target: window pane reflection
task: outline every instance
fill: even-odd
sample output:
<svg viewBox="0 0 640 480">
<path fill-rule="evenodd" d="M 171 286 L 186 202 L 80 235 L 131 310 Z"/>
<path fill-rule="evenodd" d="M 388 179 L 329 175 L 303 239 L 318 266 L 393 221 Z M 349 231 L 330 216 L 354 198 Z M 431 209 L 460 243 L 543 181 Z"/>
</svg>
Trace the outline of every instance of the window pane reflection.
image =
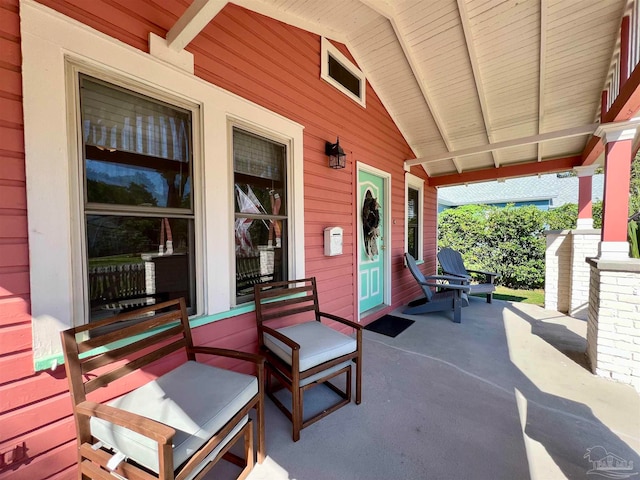
<svg viewBox="0 0 640 480">
<path fill-rule="evenodd" d="M 173 218 L 118 216 L 114 215 L 86 215 L 87 231 L 88 279 L 90 310 L 90 322 L 118 312 L 183 296 L 188 307 L 193 305 L 194 292 L 193 257 L 193 220 Z"/>
</svg>

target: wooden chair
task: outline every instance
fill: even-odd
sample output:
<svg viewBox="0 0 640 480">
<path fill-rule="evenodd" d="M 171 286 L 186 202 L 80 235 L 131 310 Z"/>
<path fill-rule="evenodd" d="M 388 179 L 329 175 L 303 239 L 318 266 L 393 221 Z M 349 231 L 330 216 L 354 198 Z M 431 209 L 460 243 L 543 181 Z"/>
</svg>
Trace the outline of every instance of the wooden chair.
<svg viewBox="0 0 640 480">
<path fill-rule="evenodd" d="M 403 314 L 418 315 L 426 313 L 453 310 L 453 320 L 456 324 L 461 322 L 461 308 L 468 306 L 468 298 L 469 286 L 465 284 L 465 280 L 452 276 L 445 276 L 441 275 L 425 276 L 418 267 L 414 257 L 408 253 L 404 253 L 407 265 L 414 278 L 421 288 L 424 296 L 409 303 L 408 308 L 403 310 Z M 433 287 L 436 291 L 432 291 Z"/>
<path fill-rule="evenodd" d="M 466 279 L 470 289 L 470 294 L 486 294 L 486 299 L 487 303 L 492 303 L 492 296 L 496 288 L 494 282 L 499 273 L 466 269 L 461 255 L 459 252 L 449 248 L 442 248 L 437 255 L 443 273 Z M 473 278 L 471 274 L 475 274 L 484 275 L 484 280 L 476 283 L 472 282 Z"/>
<path fill-rule="evenodd" d="M 254 287 L 259 348 L 267 359 L 267 384 L 266 393 L 292 422 L 293 440 L 299 441 L 300 431 L 351 401 L 351 382 L 352 362 L 356 362 L 356 404 L 361 404 L 362 358 L 362 326 L 346 319 L 320 311 L 315 277 L 306 279 L 259 284 Z M 304 391 L 319 384 L 327 386 L 341 398 L 336 404 L 304 420 Z M 355 329 L 355 338 L 344 334 L 321 322 L 322 317 Z M 291 392 L 292 400 L 290 410 L 275 396 L 275 392 L 283 387 Z M 346 390 L 342 390 L 329 381 L 346 373 Z M 278 380 L 278 385 L 272 384 L 272 376 Z"/>
<path fill-rule="evenodd" d="M 194 346 L 184 300 L 178 299 L 154 305 L 67 330 L 61 333 L 78 441 L 79 475 L 83 478 L 115 479 L 164 479 L 189 480 L 203 476 L 219 459 L 224 458 L 244 468 L 238 478 L 246 478 L 254 464 L 253 426 L 248 414 L 252 408 L 256 410 L 258 463 L 264 459 L 264 415 L 263 404 L 264 360 L 262 356 L 224 349 Z M 251 363 L 258 373 L 254 376 L 228 370 L 195 361 L 204 356 L 220 356 Z M 244 438 L 244 459 L 230 452 L 230 447 Z"/>
</svg>

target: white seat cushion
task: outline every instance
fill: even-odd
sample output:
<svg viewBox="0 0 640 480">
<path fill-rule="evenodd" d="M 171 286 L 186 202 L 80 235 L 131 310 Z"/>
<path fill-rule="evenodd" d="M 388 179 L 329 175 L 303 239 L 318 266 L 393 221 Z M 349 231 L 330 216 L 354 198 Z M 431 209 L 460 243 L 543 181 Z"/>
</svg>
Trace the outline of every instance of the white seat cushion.
<svg viewBox="0 0 640 480">
<path fill-rule="evenodd" d="M 276 330 L 300 345 L 300 371 L 302 372 L 325 362 L 356 351 L 357 343 L 355 339 L 331 328 L 317 321 L 311 321 L 282 328 Z M 291 350 L 287 345 L 268 334 L 264 334 L 264 344 L 274 353 L 284 361 L 291 365 Z"/>
<path fill-rule="evenodd" d="M 258 393 L 258 383 L 256 377 L 214 367 L 200 363 L 189 361 L 175 369 L 129 393 L 110 402 L 109 405 L 161 422 L 175 429 L 176 433 L 173 443 L 174 467 L 178 467 L 189 458 L 218 431 L 245 405 Z M 124 428 L 96 418 L 91 418 L 91 431 L 93 436 L 105 444 L 157 473 L 159 468 L 158 461 L 157 443 L 148 438 Z"/>
</svg>

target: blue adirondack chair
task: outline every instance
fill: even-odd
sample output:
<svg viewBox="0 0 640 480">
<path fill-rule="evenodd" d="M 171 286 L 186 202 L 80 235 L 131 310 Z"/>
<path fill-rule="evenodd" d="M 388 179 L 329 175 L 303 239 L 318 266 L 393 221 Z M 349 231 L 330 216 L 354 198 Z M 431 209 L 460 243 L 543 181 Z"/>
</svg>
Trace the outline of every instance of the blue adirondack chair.
<svg viewBox="0 0 640 480">
<path fill-rule="evenodd" d="M 408 253 L 404 253 L 407 265 L 410 271 L 422 290 L 424 297 L 413 301 L 409 303 L 407 308 L 402 312 L 405 314 L 416 315 L 433 312 L 453 310 L 453 320 L 456 324 L 461 322 L 461 308 L 468 306 L 468 298 L 469 286 L 465 284 L 464 280 L 454 276 L 439 275 L 425 276 L 418 267 L 414 257 Z M 433 287 L 437 291 L 432 291 Z"/>
<path fill-rule="evenodd" d="M 439 251 L 437 256 L 443 272 L 448 275 L 451 275 L 466 279 L 470 288 L 470 294 L 486 294 L 487 303 L 492 303 L 493 292 L 495 291 L 495 278 L 500 275 L 497 273 L 466 269 L 460 253 L 450 248 L 444 248 Z M 484 275 L 484 281 L 479 281 L 474 284 L 472 274 Z"/>
</svg>

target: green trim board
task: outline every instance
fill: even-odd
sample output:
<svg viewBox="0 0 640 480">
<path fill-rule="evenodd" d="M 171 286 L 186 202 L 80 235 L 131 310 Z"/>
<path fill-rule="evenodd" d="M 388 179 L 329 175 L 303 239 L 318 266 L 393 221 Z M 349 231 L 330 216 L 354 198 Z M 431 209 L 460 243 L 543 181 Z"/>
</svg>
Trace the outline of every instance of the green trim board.
<svg viewBox="0 0 640 480">
<path fill-rule="evenodd" d="M 227 311 L 215 314 L 196 317 L 190 319 L 189 321 L 191 328 L 195 328 L 209 324 L 221 320 L 248 313 L 255 311 L 255 303 L 248 303 L 231 309 Z M 34 360 L 34 371 L 54 370 L 59 366 L 64 364 L 64 357 L 61 352 L 60 354 L 50 356 Z M 163 328 L 151 330 L 133 337 L 113 343 L 110 348 L 100 347 L 105 352 L 125 345 L 129 343 L 143 339 L 169 327 L 163 327 Z M 295 294 L 290 297 L 294 298 L 302 294 Z M 92 351 L 85 354 L 95 354 L 96 352 Z"/>
</svg>

